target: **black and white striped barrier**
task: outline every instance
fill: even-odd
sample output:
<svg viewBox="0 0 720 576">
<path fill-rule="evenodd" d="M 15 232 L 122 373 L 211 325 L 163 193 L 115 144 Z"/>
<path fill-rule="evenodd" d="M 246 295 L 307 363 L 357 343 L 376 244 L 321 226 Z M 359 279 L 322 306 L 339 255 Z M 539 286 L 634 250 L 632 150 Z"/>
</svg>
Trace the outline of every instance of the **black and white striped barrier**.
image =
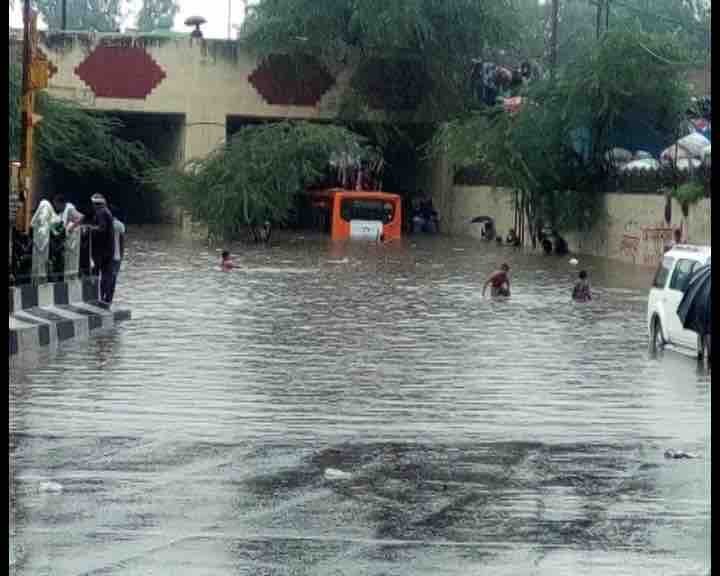
<svg viewBox="0 0 720 576">
<path fill-rule="evenodd" d="M 48 348 L 55 349 L 60 342 L 75 338 L 81 339 L 87 337 L 94 331 L 111 327 L 118 322 L 129 319 L 131 315 L 129 310 L 108 310 L 98 304 L 98 282 L 96 277 L 67 282 L 49 283 L 37 286 L 24 286 L 9 288 L 9 356 L 16 356 L 28 351 L 33 352 Z"/>
</svg>

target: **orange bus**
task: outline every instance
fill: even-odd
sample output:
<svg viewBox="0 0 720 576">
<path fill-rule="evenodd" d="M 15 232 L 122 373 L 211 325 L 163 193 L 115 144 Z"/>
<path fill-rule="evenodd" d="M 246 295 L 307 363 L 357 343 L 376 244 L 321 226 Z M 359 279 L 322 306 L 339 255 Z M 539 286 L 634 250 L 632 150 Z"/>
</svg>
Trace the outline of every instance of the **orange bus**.
<svg viewBox="0 0 720 576">
<path fill-rule="evenodd" d="M 333 240 L 356 238 L 383 240 L 394 240 L 401 238 L 402 222 L 402 204 L 400 195 L 378 191 L 350 190 L 338 188 L 310 191 L 310 199 L 315 223 L 328 231 Z"/>
</svg>

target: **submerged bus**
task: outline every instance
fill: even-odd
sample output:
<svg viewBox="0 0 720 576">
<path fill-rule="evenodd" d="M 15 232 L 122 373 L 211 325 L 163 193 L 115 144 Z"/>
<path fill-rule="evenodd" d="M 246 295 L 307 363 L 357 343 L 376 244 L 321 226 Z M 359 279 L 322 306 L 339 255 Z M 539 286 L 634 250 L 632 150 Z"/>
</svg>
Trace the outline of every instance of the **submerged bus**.
<svg viewBox="0 0 720 576">
<path fill-rule="evenodd" d="M 313 227 L 319 228 L 329 234 L 333 240 L 341 240 L 350 238 L 382 241 L 395 240 L 401 238 L 402 222 L 402 204 L 400 195 L 378 191 L 352 190 L 340 188 L 325 189 L 310 191 L 308 195 Z"/>
</svg>

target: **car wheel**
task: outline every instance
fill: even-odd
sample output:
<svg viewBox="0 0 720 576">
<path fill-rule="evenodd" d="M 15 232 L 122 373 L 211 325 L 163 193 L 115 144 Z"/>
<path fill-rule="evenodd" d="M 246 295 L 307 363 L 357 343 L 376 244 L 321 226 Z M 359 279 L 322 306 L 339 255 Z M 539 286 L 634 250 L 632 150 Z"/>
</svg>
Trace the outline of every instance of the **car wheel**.
<svg viewBox="0 0 720 576">
<path fill-rule="evenodd" d="M 705 337 L 705 353 L 708 365 L 709 367 L 711 363 L 711 334 L 707 334 Z"/>
<path fill-rule="evenodd" d="M 705 358 L 706 354 L 706 344 L 704 336 L 698 334 L 697 339 L 697 359 L 701 361 Z"/>
<path fill-rule="evenodd" d="M 711 362 L 711 334 L 707 334 L 699 337 L 699 345 L 698 358 L 705 358 L 709 366 Z"/>
<path fill-rule="evenodd" d="M 650 352 L 654 355 L 662 352 L 664 348 L 666 343 L 663 336 L 661 323 L 659 318 L 655 317 L 652 323 L 652 327 L 650 337 Z"/>
</svg>

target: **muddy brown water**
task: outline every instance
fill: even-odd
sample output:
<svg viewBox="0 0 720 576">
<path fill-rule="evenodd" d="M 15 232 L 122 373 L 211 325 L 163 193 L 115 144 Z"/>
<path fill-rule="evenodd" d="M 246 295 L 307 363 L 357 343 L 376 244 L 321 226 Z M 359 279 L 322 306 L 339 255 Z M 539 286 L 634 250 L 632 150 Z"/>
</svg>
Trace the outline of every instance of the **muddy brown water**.
<svg viewBox="0 0 720 576">
<path fill-rule="evenodd" d="M 689 357 L 667 352 L 662 359 L 648 358 L 645 322 L 646 296 L 653 271 L 582 257 L 580 265 L 589 271 L 596 299 L 587 305 L 571 304 L 569 294 L 576 270 L 563 258 L 534 256 L 465 239 L 414 237 L 394 246 L 334 245 L 322 238 L 289 234 L 268 248 L 233 246 L 238 268 L 229 274 L 217 271 L 218 252 L 158 228 L 130 229 L 127 260 L 118 287 L 118 305 L 132 308 L 133 320 L 88 341 L 67 343 L 56 353 L 14 363 L 10 369 L 11 572 L 30 575 L 235 574 L 461 575 L 652 574 L 706 574 L 710 568 L 710 376 Z M 481 298 L 480 287 L 486 275 L 503 260 L 512 265 L 513 296 L 504 302 Z M 670 448 L 697 453 L 695 460 L 667 460 L 662 456 Z"/>
</svg>

